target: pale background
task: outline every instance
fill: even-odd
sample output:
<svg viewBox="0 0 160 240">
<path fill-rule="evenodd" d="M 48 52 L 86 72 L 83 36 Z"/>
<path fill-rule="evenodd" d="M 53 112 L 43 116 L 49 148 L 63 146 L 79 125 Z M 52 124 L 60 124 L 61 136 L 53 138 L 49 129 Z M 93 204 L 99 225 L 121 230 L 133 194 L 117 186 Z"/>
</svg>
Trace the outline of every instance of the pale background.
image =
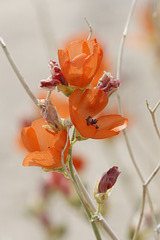
<svg viewBox="0 0 160 240">
<path fill-rule="evenodd" d="M 127 0 L 61 0 L 57 1 L 53 0 L 0 0 L 0 33 L 4 39 L 21 72 L 31 89 L 35 92 L 41 79 L 47 77 L 49 73 L 47 64 L 50 58 L 57 60 L 56 50 L 63 47 L 64 42 L 75 35 L 88 30 L 87 26 L 83 18 L 86 16 L 104 49 L 111 57 L 113 64 L 113 76 L 115 72 L 115 66 L 120 40 L 131 1 Z M 27 205 L 31 195 L 36 191 L 41 181 L 43 173 L 40 168 L 25 168 L 21 166 L 24 154 L 16 149 L 14 142 L 18 129 L 18 122 L 21 117 L 32 113 L 33 109 L 31 101 L 18 81 L 1 48 L 0 50 L 0 240 L 24 240 L 33 239 L 44 240 L 45 236 L 37 221 L 26 214 Z M 139 22 L 139 17 L 141 13 L 141 6 L 147 1 L 141 0 L 137 5 L 130 27 L 129 34 L 124 53 L 123 70 L 123 76 L 124 80 L 121 85 L 121 90 L 123 106 L 131 124 L 128 128 L 130 138 L 138 164 L 140 165 L 146 179 L 159 161 L 159 142 L 153 127 L 150 115 L 146 107 L 145 100 L 148 99 L 152 107 L 159 99 L 159 73 L 155 67 L 155 59 L 151 48 L 144 41 L 135 46 L 134 41 L 139 34 L 144 34 Z M 83 176 L 88 183 L 91 194 L 95 182 L 104 172 L 114 165 L 118 165 L 122 172 L 110 199 L 111 208 L 106 219 L 121 239 L 126 239 L 127 228 L 137 207 L 140 203 L 142 187 L 129 157 L 122 134 L 111 141 L 101 142 L 90 140 L 84 143 L 78 143 L 75 149 L 88 159 L 87 169 Z M 65 240 L 79 239 L 94 239 L 91 228 L 75 210 L 68 209 L 62 200 L 55 207 L 57 221 L 64 220 L 70 227 L 70 231 Z M 160 197 L 158 192 L 159 186 L 151 185 L 156 205 L 160 202 Z M 160 178 L 156 177 L 154 184 L 159 182 Z"/>
</svg>

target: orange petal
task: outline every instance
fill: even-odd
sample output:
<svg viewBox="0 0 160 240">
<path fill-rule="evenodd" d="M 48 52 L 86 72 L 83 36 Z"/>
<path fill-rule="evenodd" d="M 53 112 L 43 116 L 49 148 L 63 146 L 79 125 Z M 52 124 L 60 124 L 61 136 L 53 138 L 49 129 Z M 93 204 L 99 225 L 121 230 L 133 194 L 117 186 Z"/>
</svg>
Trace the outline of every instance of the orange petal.
<svg viewBox="0 0 160 240">
<path fill-rule="evenodd" d="M 41 126 L 46 125 L 48 125 L 48 123 L 46 123 L 42 118 L 37 120 L 36 120 L 32 123 L 31 127 L 29 127 L 22 129 L 21 136 L 22 136 L 22 140 L 25 146 L 29 152 L 36 151 L 43 151 L 47 149 L 49 147 L 53 146 L 54 138 L 54 137 L 56 133 L 52 133 L 48 131 Z"/>
<path fill-rule="evenodd" d="M 59 132 L 54 136 L 54 138 L 52 146 L 54 146 L 56 149 L 61 151 L 65 146 L 67 138 L 67 132 L 68 131 L 64 130 Z"/>
<path fill-rule="evenodd" d="M 73 124 L 80 134 L 82 136 L 86 138 L 94 138 L 94 136 L 96 132 L 96 128 L 93 126 L 88 126 L 87 123 L 86 119 L 80 114 L 76 111 L 71 111 L 71 119 Z"/>
<path fill-rule="evenodd" d="M 70 104 L 70 111 L 71 119 L 73 124 L 81 135 L 86 138 L 99 139 L 103 139 L 111 137 L 115 135 L 118 135 L 120 131 L 124 129 L 127 125 L 127 119 L 124 118 L 119 115 L 108 115 L 97 118 L 98 122 L 95 124 L 99 127 L 98 128 L 97 130 L 96 127 L 92 125 L 87 125 L 86 117 L 79 111 L 79 107 L 81 103 L 81 100 L 79 95 L 81 90 L 78 90 L 78 98 L 77 102 L 75 100 L 75 105 L 77 104 L 77 106 L 74 106 L 74 103 L 73 106 L 71 101 Z M 90 115 L 88 111 L 88 116 L 91 116 L 91 113 Z M 72 101 L 72 100 L 73 99 L 69 100 Z"/>
<path fill-rule="evenodd" d="M 36 151 L 31 153 L 26 156 L 23 162 L 23 166 L 37 166 L 47 168 L 55 168 L 60 166 L 61 165 L 60 158 L 60 152 L 53 148 L 52 150 L 50 149 L 42 152 Z"/>
<path fill-rule="evenodd" d="M 22 129 L 21 134 L 21 138 L 23 143 L 25 147 L 29 152 L 35 151 L 37 151 L 35 150 L 40 151 L 40 147 L 38 141 L 37 136 L 33 128 L 31 127 L 26 127 Z"/>
<path fill-rule="evenodd" d="M 96 73 L 101 62 L 103 55 L 103 54 L 100 44 L 98 44 L 98 43 L 94 45 L 93 52 L 91 55 L 86 58 L 83 69 L 83 77 L 85 78 L 92 79 Z"/>
<path fill-rule="evenodd" d="M 83 66 L 85 59 L 88 56 L 84 53 L 82 53 L 78 55 L 71 61 L 73 62 L 70 62 L 70 64 L 66 77 L 67 81 L 72 85 L 73 83 L 78 85 L 77 80 L 80 81 L 83 73 Z M 78 78 L 80 79 L 77 79 Z"/>
<path fill-rule="evenodd" d="M 111 64 L 108 59 L 105 59 L 105 61 L 103 56 L 103 60 L 102 60 L 98 69 L 91 83 L 92 88 L 96 87 L 100 78 L 101 78 L 105 70 L 106 72 L 106 69 L 108 73 L 111 69 Z"/>
<path fill-rule="evenodd" d="M 86 54 L 86 55 L 90 55 L 90 50 L 86 41 L 84 41 L 82 45 L 82 52 Z"/>
<path fill-rule="evenodd" d="M 97 118 L 98 122 L 97 123 L 98 128 L 95 134 L 94 139 L 102 139 L 114 136 L 114 135 L 118 135 L 120 131 L 124 129 L 128 124 L 128 120 L 119 115 L 115 114 L 116 115 L 108 115 Z"/>
<path fill-rule="evenodd" d="M 61 139 L 57 138 L 56 141 L 58 141 L 60 140 L 60 145 L 59 143 L 54 145 L 54 146 L 47 150 L 43 151 L 36 151 L 31 153 L 26 156 L 23 162 L 23 166 L 36 166 L 52 169 L 56 168 L 61 167 L 61 152 L 63 149 L 65 145 L 66 141 L 65 142 L 61 141 Z M 66 149 L 64 153 L 64 159 L 65 161 L 70 147 L 70 144 L 69 141 Z M 65 132 L 67 131 L 61 131 L 60 136 L 66 140 L 66 138 L 67 134 Z"/>
<path fill-rule="evenodd" d="M 71 85 L 76 86 L 83 88 L 90 84 L 100 64 L 103 55 L 102 50 L 100 44 L 97 43 L 95 39 L 94 40 L 73 42 L 69 44 L 66 50 L 58 50 L 59 63 L 63 74 L 66 79 Z"/>
<path fill-rule="evenodd" d="M 65 50 L 58 49 L 58 53 L 59 63 L 63 74 L 66 79 L 66 75 L 68 72 L 70 60 L 69 56 L 67 51 Z"/>
<path fill-rule="evenodd" d="M 71 119 L 72 120 L 71 110 L 73 109 L 75 112 L 76 110 L 85 118 L 87 118 L 89 116 L 93 117 L 99 113 L 104 109 L 108 102 L 108 98 L 107 96 L 102 90 L 98 89 L 88 89 L 83 93 L 83 95 L 81 90 L 75 90 L 69 98 L 69 104 Z"/>
<path fill-rule="evenodd" d="M 70 60 L 71 61 L 78 55 L 82 53 L 82 46 L 84 41 L 82 40 L 80 41 L 76 41 L 72 42 L 68 45 L 66 49 L 68 52 Z"/>
</svg>

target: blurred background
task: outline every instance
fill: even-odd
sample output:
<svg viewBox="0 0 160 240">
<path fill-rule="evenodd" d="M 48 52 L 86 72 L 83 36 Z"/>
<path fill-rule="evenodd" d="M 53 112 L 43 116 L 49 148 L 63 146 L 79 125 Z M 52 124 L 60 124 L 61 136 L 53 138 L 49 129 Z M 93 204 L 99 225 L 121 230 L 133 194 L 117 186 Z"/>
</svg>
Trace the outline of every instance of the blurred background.
<svg viewBox="0 0 160 240">
<path fill-rule="evenodd" d="M 67 0 L 44 0 L 0 0 L 0 33 L 7 45 L 21 73 L 33 92 L 37 95 L 39 81 L 49 76 L 48 63 L 50 59 L 57 60 L 57 49 L 65 47 L 67 41 L 79 39 L 81 35 L 90 33 L 84 18 L 86 16 L 93 29 L 93 35 L 101 44 L 104 51 L 104 59 L 110 62 L 106 71 L 111 71 L 114 77 L 116 73 L 116 64 L 120 41 L 131 2 L 127 0 Z M 25 153 L 19 146 L 18 137 L 24 119 L 32 118 L 35 111 L 35 107 L 22 87 L 7 60 L 2 49 L 0 48 L 0 106 L 1 111 L 0 120 L 0 240 L 22 240 L 34 239 L 43 240 L 47 239 L 44 229 L 36 218 L 31 216 L 28 209 L 35 196 L 39 195 L 39 189 L 43 181 L 44 174 L 40 168 L 33 167 L 29 168 L 22 167 L 22 163 Z M 159 49 L 145 19 L 147 6 L 147 0 L 142 0 L 137 3 L 131 22 L 125 46 L 123 60 L 120 92 L 124 114 L 129 120 L 129 125 L 127 129 L 135 157 L 146 180 L 158 163 L 160 151 L 158 138 L 145 102 L 147 98 L 152 108 L 158 101 L 160 93 Z M 86 163 L 81 175 L 87 185 L 89 192 L 92 194 L 95 183 L 109 168 L 115 165 L 121 170 L 121 174 L 109 200 L 107 204 L 106 219 L 113 229 L 121 239 L 128 239 L 128 229 L 135 213 L 140 207 L 142 192 L 141 183 L 130 159 L 122 133 L 118 136 L 104 141 L 89 140 L 75 144 L 75 152 L 81 155 Z M 94 239 L 91 227 L 83 216 L 83 211 L 77 211 L 66 203 L 61 195 L 56 195 L 53 201 L 49 203 L 48 211 L 56 224 L 64 223 L 69 229 L 63 239 L 67 240 L 80 239 Z M 159 184 L 160 179 L 157 175 L 149 187 L 155 206 L 160 203 Z M 116 94 L 110 98 L 109 108 L 113 109 L 117 108 Z M 158 126 L 160 114 L 158 109 L 156 114 Z"/>
</svg>

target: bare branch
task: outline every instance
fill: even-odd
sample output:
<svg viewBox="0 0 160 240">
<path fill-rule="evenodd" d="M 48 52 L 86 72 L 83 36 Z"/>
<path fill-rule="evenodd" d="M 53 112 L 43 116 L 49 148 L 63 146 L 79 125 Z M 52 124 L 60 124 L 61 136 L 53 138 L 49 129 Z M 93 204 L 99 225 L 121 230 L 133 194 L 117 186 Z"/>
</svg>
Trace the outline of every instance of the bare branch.
<svg viewBox="0 0 160 240">
<path fill-rule="evenodd" d="M 90 32 L 88 37 L 87 40 L 90 40 L 92 36 L 92 28 L 88 21 L 86 17 L 84 17 L 85 20 L 89 28 L 89 32 Z"/>
<path fill-rule="evenodd" d="M 149 111 L 151 115 L 154 126 L 154 127 L 159 138 L 160 138 L 160 132 L 159 132 L 155 117 L 155 113 L 160 104 L 160 99 L 153 109 L 151 109 L 147 100 L 146 99 L 146 104 Z"/>
<path fill-rule="evenodd" d="M 122 63 L 122 59 L 124 47 L 125 40 L 127 35 L 129 26 L 133 12 L 134 12 L 134 10 L 137 0 L 133 0 L 132 3 L 128 16 L 124 29 L 120 44 L 118 56 L 117 65 L 117 72 L 116 76 L 117 80 L 120 80 L 121 68 Z"/>
<path fill-rule="evenodd" d="M 154 0 L 153 3 L 153 15 L 152 13 L 153 17 L 153 18 L 157 18 L 158 14 L 159 0 Z"/>
<path fill-rule="evenodd" d="M 145 204 L 146 200 L 145 202 L 146 198 L 147 188 L 149 184 L 153 179 L 156 174 L 157 174 L 160 169 L 160 164 L 158 164 L 158 165 L 154 170 L 150 176 L 147 180 L 143 185 L 143 193 L 142 202 L 141 211 L 138 224 L 135 232 L 133 238 L 133 240 L 136 240 L 139 232 L 143 217 Z M 158 235 L 156 233 L 155 238 L 158 239 Z"/>
<path fill-rule="evenodd" d="M 29 96 L 38 108 L 39 108 L 38 105 L 38 101 L 37 99 L 31 91 L 25 81 L 16 65 L 12 57 L 7 48 L 6 44 L 2 38 L 1 36 L 0 39 L 0 44 L 9 62 L 11 66 L 18 78 L 20 82 L 26 91 Z"/>
<path fill-rule="evenodd" d="M 136 2 L 138 1 L 134 0 L 132 2 L 132 3 L 127 19 L 124 29 L 122 37 L 120 44 L 118 56 L 117 63 L 117 70 L 116 77 L 119 81 L 120 80 L 121 70 L 122 61 L 124 46 L 125 41 L 128 31 L 129 24 L 131 20 L 132 15 L 135 8 Z M 143 185 L 144 183 L 144 179 L 140 170 L 136 162 L 131 146 L 127 135 L 127 132 L 124 128 L 123 133 L 124 137 L 127 147 L 130 157 L 135 168 L 142 183 Z M 157 226 L 157 222 L 155 216 L 153 206 L 150 195 L 147 189 L 146 190 L 148 199 L 151 213 L 154 226 L 154 227 Z M 122 110 L 121 100 L 118 91 L 117 92 L 117 97 L 119 109 L 119 112 L 122 116 L 123 115 Z M 145 197 L 143 200 L 145 201 Z"/>
</svg>

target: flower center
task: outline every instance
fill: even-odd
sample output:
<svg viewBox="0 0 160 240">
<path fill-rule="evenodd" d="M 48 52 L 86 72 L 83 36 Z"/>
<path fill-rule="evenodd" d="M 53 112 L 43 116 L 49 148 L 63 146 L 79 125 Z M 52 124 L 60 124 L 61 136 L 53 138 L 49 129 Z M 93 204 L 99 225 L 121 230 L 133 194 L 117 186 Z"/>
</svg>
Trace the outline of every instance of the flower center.
<svg viewBox="0 0 160 240">
<path fill-rule="evenodd" d="M 92 125 L 93 126 L 97 129 L 100 128 L 95 124 L 99 121 L 96 119 L 94 119 L 90 116 L 88 116 L 87 120 L 86 118 L 87 124 L 88 126 Z"/>
</svg>

